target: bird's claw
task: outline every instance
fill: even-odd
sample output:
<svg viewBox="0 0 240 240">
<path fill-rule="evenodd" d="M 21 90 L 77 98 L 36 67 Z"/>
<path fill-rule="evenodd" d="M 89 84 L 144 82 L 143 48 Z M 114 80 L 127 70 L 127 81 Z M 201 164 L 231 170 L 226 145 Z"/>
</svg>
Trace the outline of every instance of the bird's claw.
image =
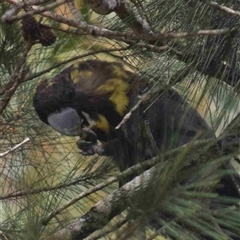
<svg viewBox="0 0 240 240">
<path fill-rule="evenodd" d="M 97 142 L 97 135 L 91 129 L 87 128 L 83 128 L 81 133 L 80 136 L 82 138 L 77 141 L 77 145 L 80 150 L 82 150 L 81 154 L 85 156 L 89 156 L 92 155 L 97 154 L 101 155 L 103 151 L 103 150 L 102 146 L 99 146 Z"/>
<path fill-rule="evenodd" d="M 82 150 L 81 154 L 86 156 L 87 155 L 93 155 L 95 154 L 93 150 L 93 146 L 98 143 L 93 143 L 89 141 L 86 141 L 81 139 L 77 141 L 77 145 L 80 150 Z"/>
<path fill-rule="evenodd" d="M 80 134 L 80 138 L 90 143 L 97 143 L 97 136 L 94 131 L 89 128 L 85 127 L 83 128 L 82 129 Z"/>
<path fill-rule="evenodd" d="M 80 139 L 77 143 L 78 148 L 83 151 L 80 153 L 85 156 L 88 156 L 96 154 L 102 155 L 104 151 L 103 147 L 97 144 L 98 143 L 93 143 L 88 141 L 82 140 Z"/>
</svg>

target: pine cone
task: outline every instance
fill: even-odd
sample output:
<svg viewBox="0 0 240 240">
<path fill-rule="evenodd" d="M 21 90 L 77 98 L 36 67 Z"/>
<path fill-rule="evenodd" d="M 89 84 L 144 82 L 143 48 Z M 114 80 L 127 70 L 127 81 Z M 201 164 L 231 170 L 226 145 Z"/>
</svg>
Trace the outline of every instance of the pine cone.
<svg viewBox="0 0 240 240">
<path fill-rule="evenodd" d="M 23 17 L 21 22 L 22 24 L 22 34 L 25 41 L 34 41 L 38 39 L 39 37 L 39 31 L 38 27 L 39 25 L 33 16 L 28 15 L 28 16 Z"/>
<path fill-rule="evenodd" d="M 41 42 L 42 46 L 49 46 L 53 44 L 56 40 L 56 35 L 52 32 L 51 28 L 42 24 L 39 24 L 39 39 L 38 37 L 40 44 Z"/>
</svg>

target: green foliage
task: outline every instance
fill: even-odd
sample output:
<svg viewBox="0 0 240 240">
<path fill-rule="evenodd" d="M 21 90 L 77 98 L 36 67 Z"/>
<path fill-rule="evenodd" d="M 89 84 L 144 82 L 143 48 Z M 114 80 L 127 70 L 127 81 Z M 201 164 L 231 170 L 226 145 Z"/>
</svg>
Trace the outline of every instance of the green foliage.
<svg viewBox="0 0 240 240">
<path fill-rule="evenodd" d="M 0 200 L 1 210 L 1 229 L 9 239 L 43 239 L 85 213 L 97 202 L 117 189 L 117 183 L 113 184 L 96 193 L 87 196 L 57 215 L 46 227 L 40 223 L 50 213 L 93 186 L 118 173 L 110 159 L 81 157 L 76 146 L 77 138 L 63 137 L 56 133 L 37 118 L 32 106 L 32 96 L 39 81 L 44 77 L 50 78 L 70 64 L 70 60 L 77 57 L 84 60 L 91 58 L 122 61 L 129 67 L 155 83 L 156 90 L 166 86 L 176 88 L 183 96 L 192 97 L 189 102 L 201 111 L 218 135 L 239 112 L 239 92 L 238 88 L 239 68 L 239 31 L 233 31 L 229 34 L 166 39 L 153 42 L 147 40 L 140 34 L 136 41 L 126 39 L 96 36 L 94 32 L 90 35 L 68 26 L 64 29 L 61 23 L 43 17 L 42 22 L 53 27 L 58 39 L 53 45 L 46 47 L 36 44 L 31 48 L 21 69 L 28 70 L 28 80 L 19 86 L 0 118 L 0 153 L 4 152 L 29 137 L 30 141 L 12 152 L 0 158 L 0 182 L 2 189 Z M 130 211 L 123 214 L 126 222 L 133 223 L 137 217 L 145 221 L 146 217 L 160 209 L 163 215 L 157 217 L 156 224 L 162 226 L 156 233 L 152 233 L 152 238 L 159 235 L 174 239 L 203 239 L 204 235 L 212 239 L 230 239 L 226 236 L 240 236 L 239 208 L 237 199 L 220 197 L 216 200 L 222 206 L 217 209 L 209 209 L 209 202 L 217 195 L 208 191 L 219 177 L 228 173 L 221 170 L 202 176 L 211 168 L 216 169 L 216 164 L 227 159 L 217 159 L 210 163 L 205 163 L 189 171 L 180 172 L 188 161 L 187 156 L 176 160 L 174 164 L 170 161 L 166 163 L 165 170 L 159 179 L 164 185 L 153 191 L 154 198 L 143 193 L 139 203 L 153 201 L 152 208 L 137 210 L 132 202 Z M 172 32 L 183 32 L 224 28 L 234 28 L 238 23 L 238 18 L 219 11 L 202 1 L 191 1 L 134 0 L 129 4 L 136 16 L 143 16 L 148 22 L 152 30 L 157 33 Z M 0 91 L 16 71 L 26 45 L 21 35 L 21 26 L 19 21 L 10 25 L 0 21 Z M 128 24 L 133 18 L 129 18 L 124 22 L 114 13 L 104 16 L 95 13 L 85 4 L 79 11 L 86 23 L 124 33 L 130 31 Z M 119 228 L 115 233 L 119 236 L 132 236 L 134 231 L 131 227 Z M 99 53 L 101 49 L 124 47 L 130 45 L 129 50 L 107 53 Z M 9 8 L 10 3 L 0 3 L 0 13 L 1 17 Z M 221 1 L 226 6 L 239 8 L 238 1 Z M 180 186 L 177 181 L 180 178 L 187 182 Z M 165 44 L 169 47 L 163 51 L 158 49 Z M 233 209 L 225 206 L 230 204 L 237 204 Z M 115 231 L 114 224 L 110 223 L 110 230 L 105 232 L 111 233 L 111 226 Z M 90 52 L 89 56 L 81 57 Z"/>
</svg>

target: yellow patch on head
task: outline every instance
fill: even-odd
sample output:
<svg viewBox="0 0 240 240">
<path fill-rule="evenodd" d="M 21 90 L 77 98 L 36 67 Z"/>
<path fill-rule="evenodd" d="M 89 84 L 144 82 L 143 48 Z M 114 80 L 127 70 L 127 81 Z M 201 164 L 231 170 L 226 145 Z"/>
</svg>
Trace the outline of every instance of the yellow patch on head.
<svg viewBox="0 0 240 240">
<path fill-rule="evenodd" d="M 86 79 L 90 78 L 93 74 L 93 72 L 88 70 L 83 70 L 79 71 L 78 66 L 78 64 L 74 64 L 73 67 L 73 68 L 70 73 L 72 82 L 76 84 L 76 83 L 80 82 L 79 81 L 80 76 L 82 79 Z"/>
<path fill-rule="evenodd" d="M 84 78 L 88 78 L 92 76 L 93 74 L 93 72 L 92 71 L 84 70 L 86 71 L 81 71 L 81 76 Z"/>
<path fill-rule="evenodd" d="M 129 77 L 126 71 L 122 65 L 114 64 L 111 65 L 114 75 L 119 77 L 121 78 L 128 79 Z"/>
<path fill-rule="evenodd" d="M 107 119 L 102 115 L 98 115 L 98 120 L 95 121 L 95 126 L 100 129 L 104 132 L 109 132 L 110 130 L 110 125 Z"/>
<path fill-rule="evenodd" d="M 72 69 L 70 73 L 71 79 L 73 83 L 77 83 L 79 78 L 79 72 L 77 68 L 73 68 L 75 69 Z"/>
<path fill-rule="evenodd" d="M 129 89 L 129 83 L 125 81 L 120 78 L 116 78 L 112 79 L 109 79 L 105 84 L 101 85 L 98 89 L 99 92 L 105 93 L 109 93 L 110 95 L 109 100 L 115 105 L 116 109 L 117 112 L 121 115 L 123 115 L 125 112 L 129 103 L 129 99 L 127 95 L 127 93 Z"/>
</svg>

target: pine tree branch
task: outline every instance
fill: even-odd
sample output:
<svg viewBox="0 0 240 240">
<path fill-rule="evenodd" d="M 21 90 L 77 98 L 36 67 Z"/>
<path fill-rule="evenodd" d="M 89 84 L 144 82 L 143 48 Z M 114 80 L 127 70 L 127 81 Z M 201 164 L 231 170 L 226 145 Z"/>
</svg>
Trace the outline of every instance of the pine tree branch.
<svg viewBox="0 0 240 240">
<path fill-rule="evenodd" d="M 6 12 L 7 19 L 9 21 L 20 19 L 24 16 L 29 14 L 40 13 L 56 21 L 61 22 L 78 29 L 79 35 L 83 35 L 83 30 L 87 34 L 104 37 L 121 41 L 132 44 L 136 41 L 142 40 L 147 41 L 156 41 L 167 39 L 180 39 L 189 37 L 193 37 L 206 35 L 210 35 L 214 36 L 219 35 L 225 35 L 235 31 L 237 27 L 233 29 L 228 28 L 209 30 L 201 30 L 192 32 L 180 33 L 172 32 L 174 33 L 160 33 L 160 34 L 148 32 L 148 34 L 144 34 L 140 35 L 138 34 L 126 33 L 108 30 L 108 29 L 89 24 L 84 21 L 80 21 L 79 17 L 77 21 L 56 14 L 52 12 L 47 11 L 43 12 L 43 7 L 39 8 L 39 6 L 33 6 L 31 5 L 34 10 L 33 12 L 24 13 L 20 15 L 13 15 L 9 16 Z M 240 76 L 240 72 L 225 64 L 216 60 L 212 59 L 206 67 L 206 61 L 204 58 L 201 63 L 196 63 L 197 70 L 211 77 L 215 77 L 220 79 L 224 73 L 228 72 L 228 76 L 222 80 L 232 86 L 238 86 Z M 161 47 L 149 44 L 138 43 L 136 44 L 145 45 L 144 47 L 152 51 L 161 52 L 165 50 L 170 50 L 170 53 L 177 56 L 179 60 L 180 60 L 186 63 L 192 59 L 196 59 L 193 52 L 190 56 L 181 53 L 181 47 L 177 49 L 166 47 L 168 46 L 163 46 L 164 50 Z M 13 0 L 12 3 L 19 4 L 19 0 Z M 117 8 L 117 6 L 121 6 L 121 2 L 117 5 L 114 5 L 113 9 Z M 78 33 L 74 30 L 75 35 Z M 102 2 L 108 2 L 107 0 Z M 199 54 L 198 52 L 195 54 Z"/>
<path fill-rule="evenodd" d="M 142 194 L 144 190 L 148 190 L 150 186 L 148 185 L 155 183 L 154 187 L 157 188 L 156 184 L 160 184 L 155 181 L 150 181 L 150 176 L 153 172 L 152 173 L 150 169 L 143 174 L 136 178 L 132 181 L 125 185 L 103 200 L 99 202 L 87 213 L 79 219 L 75 221 L 65 228 L 59 231 L 56 236 L 54 235 L 53 237 L 60 236 L 64 236 L 68 239 L 83 239 L 89 235 L 93 232 L 103 227 L 114 217 L 125 209 L 129 204 L 131 202 L 138 198 Z M 154 168 L 152 171 L 156 171 Z"/>
<path fill-rule="evenodd" d="M 130 202 L 134 202 L 141 197 L 144 190 L 144 195 L 151 194 L 153 189 L 158 189 L 160 193 L 162 189 L 158 186 L 164 186 L 164 182 L 160 182 L 162 172 L 165 166 L 160 163 L 141 174 L 133 180 L 111 194 L 103 200 L 99 202 L 84 215 L 79 219 L 78 219 L 65 228 L 60 230 L 54 237 L 58 236 L 66 236 L 66 239 L 76 240 L 85 238 L 93 232 L 103 227 L 114 217 L 126 209 Z M 173 155 L 170 155 L 168 159 L 165 155 L 158 157 L 168 163 L 176 162 L 176 158 L 180 153 L 185 155 L 181 156 L 185 166 L 195 163 L 202 163 L 207 162 L 222 156 L 231 154 L 236 155 L 240 153 L 240 134 L 238 131 L 237 135 L 233 135 L 217 139 L 217 141 L 211 139 L 190 143 L 178 148 L 176 152 L 172 151 Z M 211 175 L 212 171 L 207 174 Z M 154 179 L 158 179 L 158 181 L 154 181 Z M 154 196 L 151 195 L 153 200 Z"/>
<path fill-rule="evenodd" d="M 79 35 L 87 34 L 91 35 L 104 37 L 121 41 L 132 44 L 136 41 L 142 40 L 147 41 L 153 42 L 153 45 L 149 44 L 136 43 L 144 45 L 146 46 L 142 46 L 152 51 L 161 52 L 165 50 L 170 50 L 170 53 L 177 56 L 179 60 L 187 63 L 193 59 L 198 59 L 192 52 L 191 56 L 181 53 L 181 48 L 170 48 L 166 46 L 163 46 L 164 50 L 160 46 L 155 46 L 154 42 L 158 42 L 159 40 L 170 39 L 178 39 L 208 35 L 216 36 L 217 35 L 225 35 L 237 30 L 237 25 L 234 29 L 230 28 L 202 30 L 190 32 L 183 32 L 175 33 L 177 32 L 167 33 L 155 33 L 149 32 L 142 34 L 123 33 L 123 32 L 112 31 L 105 28 L 89 24 L 79 18 L 75 20 L 63 17 L 52 12 L 47 11 L 47 9 L 42 9 L 46 7 L 33 6 L 32 4 L 39 2 L 35 0 L 36 1 L 30 1 L 27 5 L 32 7 L 34 10 L 31 12 L 24 13 L 19 15 L 10 14 L 6 12 L 3 17 L 6 21 L 12 21 L 20 19 L 24 16 L 30 14 L 39 13 L 54 20 L 59 22 L 64 23 L 70 26 L 78 29 L 78 31 L 74 30 L 73 32 L 76 36 L 80 30 Z M 206 59 L 202 59 L 202 63 L 196 63 L 197 70 L 211 77 L 215 77 L 221 79 L 224 73 L 228 72 L 228 75 L 222 80 L 232 86 L 237 86 L 240 78 L 240 72 L 230 66 L 218 61 L 219 60 L 212 59 L 206 67 Z M 111 5 L 111 1 L 102 1 L 92 2 L 92 4 L 98 3 L 105 4 L 110 4 L 110 8 L 112 12 L 120 6 L 125 6 L 122 1 L 112 1 L 116 4 Z M 18 0 L 8 0 L 12 3 L 17 4 L 18 8 L 25 6 Z M 199 55 L 198 51 L 196 54 Z M 141 33 L 141 27 L 140 30 Z"/>
<path fill-rule="evenodd" d="M 52 9 L 57 6 L 63 4 L 66 0 L 60 0 L 55 3 L 48 6 L 40 7 L 38 6 L 34 6 L 35 10 L 30 11 L 17 15 L 14 13 L 7 12 L 3 15 L 2 20 L 6 22 L 13 22 L 19 20 L 28 15 L 38 14 L 45 12 L 44 15 L 49 17 L 58 22 L 60 22 L 76 28 L 82 30 L 86 31 L 88 34 L 101 37 L 114 38 L 116 37 L 121 39 L 121 37 L 124 42 L 124 39 L 129 40 L 141 40 L 156 41 L 166 39 L 178 39 L 201 36 L 218 35 L 224 35 L 229 33 L 233 30 L 230 28 L 216 29 L 200 30 L 189 32 L 181 32 L 159 33 L 153 33 L 149 32 L 148 34 L 136 34 L 120 32 L 116 31 L 112 31 L 105 28 L 94 26 L 96 25 L 91 25 L 84 21 L 79 22 L 72 19 L 66 18 L 62 16 L 55 14 L 51 12 L 47 12 L 48 9 Z"/>
</svg>

